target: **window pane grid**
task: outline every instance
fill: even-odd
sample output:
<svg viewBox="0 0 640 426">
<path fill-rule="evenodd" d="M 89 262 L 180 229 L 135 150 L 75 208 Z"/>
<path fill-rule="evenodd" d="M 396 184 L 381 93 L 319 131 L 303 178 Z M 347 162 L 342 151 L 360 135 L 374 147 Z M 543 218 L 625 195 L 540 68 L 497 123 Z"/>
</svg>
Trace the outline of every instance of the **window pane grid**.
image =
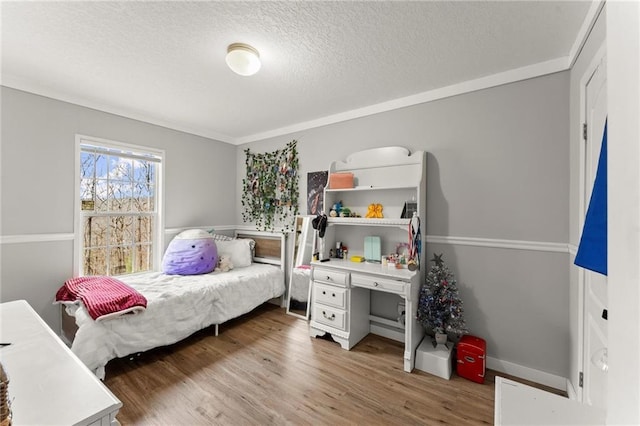
<svg viewBox="0 0 640 426">
<path fill-rule="evenodd" d="M 80 164 L 81 181 L 80 186 L 81 212 L 118 212 L 147 211 L 156 213 L 155 197 L 157 188 L 155 184 L 157 163 L 151 161 L 122 158 L 112 155 L 107 156 L 102 154 L 95 155 L 88 152 L 82 152 Z"/>
<path fill-rule="evenodd" d="M 82 272 L 86 275 L 116 275 L 151 270 L 153 266 L 153 246 L 155 239 L 155 226 L 157 214 L 156 193 L 158 189 L 156 184 L 157 168 L 162 158 L 152 154 L 136 153 L 105 147 L 90 147 L 81 143 L 80 164 L 80 208 L 82 228 L 83 261 Z"/>
<path fill-rule="evenodd" d="M 84 228 L 85 265 L 85 273 L 117 275 L 128 273 L 145 271 L 152 268 L 153 214 L 123 215 L 108 214 L 99 216 L 85 215 Z M 110 255 L 106 256 L 107 251 Z"/>
</svg>

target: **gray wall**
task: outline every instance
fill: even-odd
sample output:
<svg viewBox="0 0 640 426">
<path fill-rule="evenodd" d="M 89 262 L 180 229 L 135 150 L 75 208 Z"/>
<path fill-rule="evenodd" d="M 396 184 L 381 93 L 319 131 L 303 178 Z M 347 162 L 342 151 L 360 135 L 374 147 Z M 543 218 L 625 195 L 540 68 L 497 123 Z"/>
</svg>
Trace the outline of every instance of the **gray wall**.
<svg viewBox="0 0 640 426">
<path fill-rule="evenodd" d="M 235 223 L 236 218 L 234 206 L 236 197 L 229 182 L 236 177 L 236 147 L 231 145 L 12 89 L 2 86 L 1 137 L 1 214 L 0 229 L 2 237 L 30 234 L 66 234 L 74 232 L 74 200 L 75 134 L 81 134 L 165 150 L 165 227 L 170 228 Z M 57 310 L 52 304 L 56 290 L 73 274 L 73 241 L 64 241 L 6 244 L 1 245 L 0 302 L 25 298 L 55 331 L 59 329 Z"/>
<path fill-rule="evenodd" d="M 393 145 L 427 151 L 427 236 L 518 240 L 566 244 L 569 237 L 569 72 L 563 72 L 296 133 L 240 146 L 237 153 L 236 207 L 240 218 L 241 181 L 244 174 L 244 148 L 259 152 L 280 149 L 292 139 L 298 139 L 301 175 L 301 200 L 305 200 L 307 172 L 328 169 L 331 162 L 363 149 Z M 487 340 L 489 356 L 563 377 L 569 374 L 569 288 L 568 253 L 467 246 L 456 244 L 434 244 L 427 241 L 426 248 L 429 259 L 433 252 L 444 253 L 444 258 L 456 276 L 464 304 L 466 318 L 471 331 Z M 306 204 L 302 204 L 302 212 L 306 214 Z"/>
<path fill-rule="evenodd" d="M 293 138 L 299 141 L 301 177 L 301 210 L 305 214 L 306 172 L 328 169 L 330 162 L 362 149 L 392 145 L 427 151 L 427 235 L 432 236 L 497 239 L 565 243 L 569 240 L 569 75 L 568 71 L 305 131 L 237 147 L 14 90 L 2 88 L 2 211 L 2 235 L 73 233 L 74 135 L 79 133 L 166 150 L 166 227 L 241 223 L 240 207 L 245 147 L 260 152 L 280 149 Z M 426 253 L 441 252 L 457 277 L 470 330 L 488 341 L 488 356 L 565 377 L 569 376 L 569 261 L 567 253 L 427 243 Z M 1 301 L 26 298 L 55 330 L 58 326 L 57 314 L 51 303 L 58 286 L 72 274 L 72 241 L 2 245 Z M 235 175 L 235 188 L 223 179 Z"/>
</svg>

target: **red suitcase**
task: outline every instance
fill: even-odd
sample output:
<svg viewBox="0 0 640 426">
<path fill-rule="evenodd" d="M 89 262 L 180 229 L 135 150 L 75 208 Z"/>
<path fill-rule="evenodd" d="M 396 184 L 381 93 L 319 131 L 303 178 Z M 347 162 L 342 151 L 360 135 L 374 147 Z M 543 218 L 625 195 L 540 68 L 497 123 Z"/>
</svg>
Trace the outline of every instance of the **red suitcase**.
<svg viewBox="0 0 640 426">
<path fill-rule="evenodd" d="M 486 343 L 484 339 L 469 335 L 464 335 L 457 344 L 457 366 L 456 370 L 458 375 L 478 383 L 484 383 L 486 364 Z"/>
</svg>

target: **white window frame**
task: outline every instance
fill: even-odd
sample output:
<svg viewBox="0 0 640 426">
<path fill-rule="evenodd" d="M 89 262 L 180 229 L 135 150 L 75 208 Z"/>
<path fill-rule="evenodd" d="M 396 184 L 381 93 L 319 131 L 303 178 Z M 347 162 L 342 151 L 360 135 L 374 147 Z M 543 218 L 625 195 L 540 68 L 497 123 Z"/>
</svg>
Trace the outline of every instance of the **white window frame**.
<svg viewBox="0 0 640 426">
<path fill-rule="evenodd" d="M 81 145 L 86 144 L 128 152 L 155 156 L 158 160 L 156 174 L 155 226 L 152 238 L 152 261 L 151 270 L 158 271 L 161 265 L 162 253 L 164 249 L 164 179 L 165 151 L 158 149 L 110 140 L 86 135 L 76 134 L 75 139 L 75 170 L 74 189 L 75 193 L 74 216 L 74 276 L 80 276 L 84 275 L 83 260 L 84 241 L 83 236 L 83 220 L 84 216 L 81 209 L 81 194 L 80 190 L 81 172 Z"/>
</svg>

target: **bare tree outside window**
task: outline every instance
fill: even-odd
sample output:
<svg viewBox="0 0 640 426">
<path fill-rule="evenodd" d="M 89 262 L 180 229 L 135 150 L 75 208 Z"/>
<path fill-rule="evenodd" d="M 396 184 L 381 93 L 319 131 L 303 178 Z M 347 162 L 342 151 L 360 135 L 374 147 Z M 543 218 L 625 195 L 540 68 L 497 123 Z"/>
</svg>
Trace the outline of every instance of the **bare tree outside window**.
<svg viewBox="0 0 640 426">
<path fill-rule="evenodd" d="M 83 218 L 82 222 L 83 234 L 83 258 L 82 274 L 87 275 L 117 275 L 151 270 L 154 266 L 152 260 L 154 235 L 157 211 L 156 207 L 157 173 L 158 161 L 154 158 L 145 159 L 143 155 L 129 153 L 107 148 L 81 145 L 80 172 L 80 207 Z"/>
</svg>

